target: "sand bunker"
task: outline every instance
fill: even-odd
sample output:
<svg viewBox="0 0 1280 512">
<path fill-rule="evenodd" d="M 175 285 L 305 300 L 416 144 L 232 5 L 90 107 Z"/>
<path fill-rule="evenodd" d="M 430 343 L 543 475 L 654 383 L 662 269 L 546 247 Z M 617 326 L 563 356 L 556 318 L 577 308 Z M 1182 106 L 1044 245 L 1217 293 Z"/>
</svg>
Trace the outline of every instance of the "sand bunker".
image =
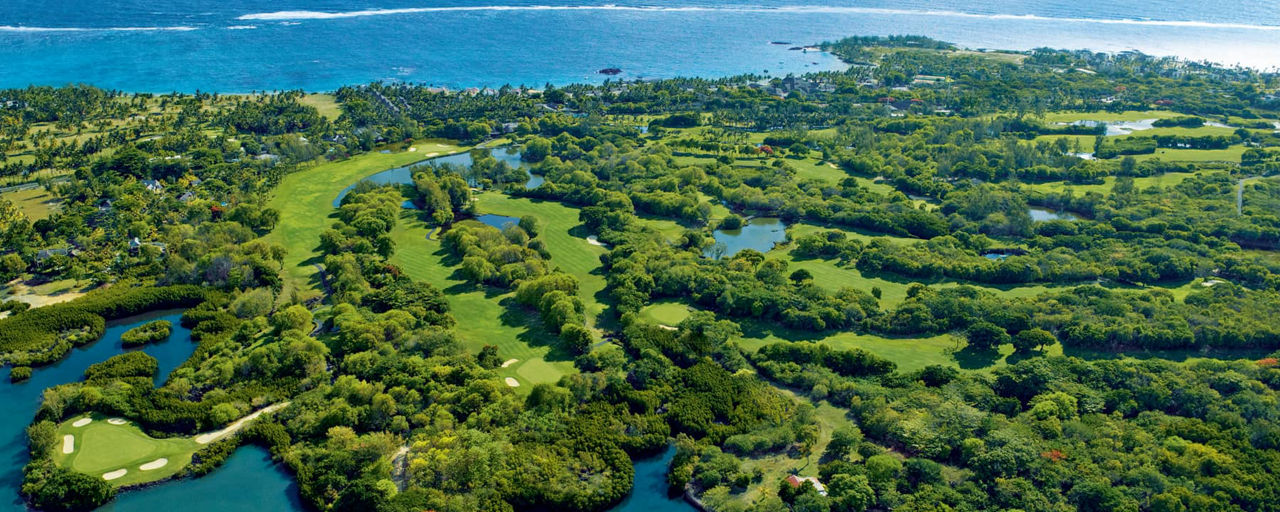
<svg viewBox="0 0 1280 512">
<path fill-rule="evenodd" d="M 110 424 L 115 425 L 124 425 L 128 423 L 128 421 L 120 418 L 111 418 L 105 421 Z"/>
<path fill-rule="evenodd" d="M 92 422 L 92 418 L 85 417 L 87 418 L 82 418 L 72 423 L 72 427 L 82 427 Z"/>
<path fill-rule="evenodd" d="M 408 151 L 411 152 L 416 152 L 417 150 L 417 148 L 415 147 L 410 147 Z"/>
<path fill-rule="evenodd" d="M 520 360 L 516 359 L 509 359 L 502 363 L 501 367 L 506 368 L 518 362 Z"/>
<path fill-rule="evenodd" d="M 519 387 L 520 383 L 515 379 L 510 377 L 506 377 L 508 378 L 505 378 L 505 382 L 508 386 L 513 387 Z"/>
<path fill-rule="evenodd" d="M 120 478 L 127 474 L 127 469 L 121 469 L 102 474 L 102 478 L 108 481 Z"/>
<path fill-rule="evenodd" d="M 586 238 L 587 242 L 592 245 L 604 247 L 608 245 L 599 241 L 595 235 L 591 235 Z"/>
<path fill-rule="evenodd" d="M 64 435 L 63 439 L 62 452 L 65 454 L 71 454 L 74 450 L 74 435 Z"/>
<path fill-rule="evenodd" d="M 158 458 L 160 459 L 140 465 L 139 469 L 143 471 L 147 471 L 151 470 L 158 469 L 165 466 L 168 462 L 168 458 Z"/>
</svg>

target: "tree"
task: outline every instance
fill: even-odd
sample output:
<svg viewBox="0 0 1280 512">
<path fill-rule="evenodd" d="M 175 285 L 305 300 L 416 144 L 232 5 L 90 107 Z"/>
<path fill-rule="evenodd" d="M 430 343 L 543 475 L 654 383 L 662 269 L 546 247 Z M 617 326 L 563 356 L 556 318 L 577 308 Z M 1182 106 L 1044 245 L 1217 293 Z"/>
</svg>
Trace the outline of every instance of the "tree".
<svg viewBox="0 0 1280 512">
<path fill-rule="evenodd" d="M 804 269 L 798 269 L 792 273 L 789 277 L 790 280 L 797 285 L 799 285 L 812 280 L 813 276 L 808 270 Z"/>
<path fill-rule="evenodd" d="M 313 326 L 313 314 L 302 305 L 295 304 L 275 313 L 271 318 L 271 322 L 277 334 L 281 333 L 288 330 L 297 330 L 305 332 L 309 332 Z"/>
<path fill-rule="evenodd" d="M 996 349 L 999 345 L 1010 342 L 1010 337 L 1004 329 L 994 324 L 984 321 L 980 321 L 971 325 L 966 331 L 969 347 L 974 349 L 983 351 Z"/>
<path fill-rule="evenodd" d="M 530 238 L 537 237 L 539 232 L 539 227 L 537 218 L 531 215 L 526 215 L 519 218 L 518 226 L 526 232 Z"/>
<path fill-rule="evenodd" d="M 1049 332 L 1043 329 L 1037 328 L 1020 331 L 1013 339 L 1013 344 L 1016 350 L 1020 352 L 1029 352 L 1033 349 L 1042 349 L 1047 346 L 1051 346 L 1057 342 L 1056 338 Z"/>
<path fill-rule="evenodd" d="M 561 340 L 569 351 L 575 354 L 584 354 L 590 351 L 594 340 L 589 329 L 582 325 L 569 323 L 561 326 L 560 337 Z"/>
<path fill-rule="evenodd" d="M 551 143 L 547 139 L 540 137 L 533 137 L 526 143 L 521 155 L 521 159 L 527 162 L 536 163 L 543 161 L 550 155 L 551 149 Z"/>
</svg>

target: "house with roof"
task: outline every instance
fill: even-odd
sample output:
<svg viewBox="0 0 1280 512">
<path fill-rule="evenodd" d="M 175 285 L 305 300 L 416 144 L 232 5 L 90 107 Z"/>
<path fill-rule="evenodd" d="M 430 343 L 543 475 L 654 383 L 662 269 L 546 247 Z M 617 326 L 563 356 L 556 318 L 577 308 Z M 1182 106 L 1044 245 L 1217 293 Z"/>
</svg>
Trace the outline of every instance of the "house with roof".
<svg viewBox="0 0 1280 512">
<path fill-rule="evenodd" d="M 825 487 L 817 478 L 812 476 L 806 477 L 799 477 L 796 475 L 789 475 L 785 481 L 794 489 L 798 489 L 806 482 L 813 486 L 821 496 L 827 496 L 828 493 Z"/>
<path fill-rule="evenodd" d="M 163 184 L 156 180 L 148 179 L 141 182 L 146 189 L 154 193 L 159 193 L 163 192 L 164 188 Z"/>
<path fill-rule="evenodd" d="M 184 203 L 188 203 L 197 198 L 197 195 L 192 191 L 187 191 L 179 197 L 179 201 Z"/>
</svg>

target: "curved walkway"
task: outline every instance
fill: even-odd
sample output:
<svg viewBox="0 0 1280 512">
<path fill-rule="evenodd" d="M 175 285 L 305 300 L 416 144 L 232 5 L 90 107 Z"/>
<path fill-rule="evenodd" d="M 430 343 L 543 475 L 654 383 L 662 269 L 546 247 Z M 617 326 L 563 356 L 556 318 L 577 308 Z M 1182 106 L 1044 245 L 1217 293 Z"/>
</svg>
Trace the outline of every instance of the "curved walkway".
<svg viewBox="0 0 1280 512">
<path fill-rule="evenodd" d="M 198 435 L 194 439 L 197 444 L 207 444 L 222 439 L 239 431 L 250 422 L 264 414 L 270 414 L 287 406 L 292 402 L 284 402 L 265 407 L 247 415 L 219 430 Z"/>
</svg>

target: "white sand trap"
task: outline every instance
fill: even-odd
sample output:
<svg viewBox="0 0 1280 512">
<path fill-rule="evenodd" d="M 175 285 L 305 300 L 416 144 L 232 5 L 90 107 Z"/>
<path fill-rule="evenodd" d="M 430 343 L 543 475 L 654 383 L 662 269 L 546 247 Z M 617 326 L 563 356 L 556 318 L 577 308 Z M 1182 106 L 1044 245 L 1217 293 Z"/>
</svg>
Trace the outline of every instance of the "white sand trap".
<svg viewBox="0 0 1280 512">
<path fill-rule="evenodd" d="M 139 469 L 143 471 L 148 471 L 161 468 L 165 466 L 168 462 L 168 458 L 159 458 L 157 460 L 140 465 Z"/>
<path fill-rule="evenodd" d="M 659 324 L 658 327 L 665 330 L 674 331 L 678 330 L 679 328 L 677 327 L 663 324 Z"/>
<path fill-rule="evenodd" d="M 520 383 L 515 378 L 507 377 L 506 379 L 505 377 L 505 382 L 508 386 L 513 387 L 519 387 Z"/>
<path fill-rule="evenodd" d="M 128 424 L 128 421 L 120 418 L 111 418 L 105 421 L 110 424 L 115 425 L 123 425 Z"/>
<path fill-rule="evenodd" d="M 425 155 L 425 156 L 430 157 L 438 156 L 440 154 L 437 152 L 433 152 Z"/>
<path fill-rule="evenodd" d="M 604 247 L 608 245 L 599 241 L 595 235 L 591 235 L 586 238 L 587 242 L 592 245 Z"/>
<path fill-rule="evenodd" d="M 518 362 L 520 360 L 516 359 L 509 359 L 502 363 L 501 367 L 506 368 Z"/>
<path fill-rule="evenodd" d="M 82 418 L 72 423 L 72 427 L 82 427 L 92 422 L 92 418 L 85 417 L 87 418 Z"/>
<path fill-rule="evenodd" d="M 62 453 L 67 454 L 71 454 L 74 450 L 74 436 L 68 434 L 63 437 Z"/>
<path fill-rule="evenodd" d="M 1203 282 L 1201 284 L 1202 287 L 1211 287 L 1218 284 L 1221 284 L 1223 281 L 1215 279 L 1211 279 Z"/>
<path fill-rule="evenodd" d="M 417 150 L 417 148 L 415 147 L 410 147 L 408 151 L 411 152 L 416 152 Z"/>
<path fill-rule="evenodd" d="M 120 478 L 127 474 L 127 469 L 121 469 L 102 474 L 103 479 L 108 481 Z"/>
</svg>

